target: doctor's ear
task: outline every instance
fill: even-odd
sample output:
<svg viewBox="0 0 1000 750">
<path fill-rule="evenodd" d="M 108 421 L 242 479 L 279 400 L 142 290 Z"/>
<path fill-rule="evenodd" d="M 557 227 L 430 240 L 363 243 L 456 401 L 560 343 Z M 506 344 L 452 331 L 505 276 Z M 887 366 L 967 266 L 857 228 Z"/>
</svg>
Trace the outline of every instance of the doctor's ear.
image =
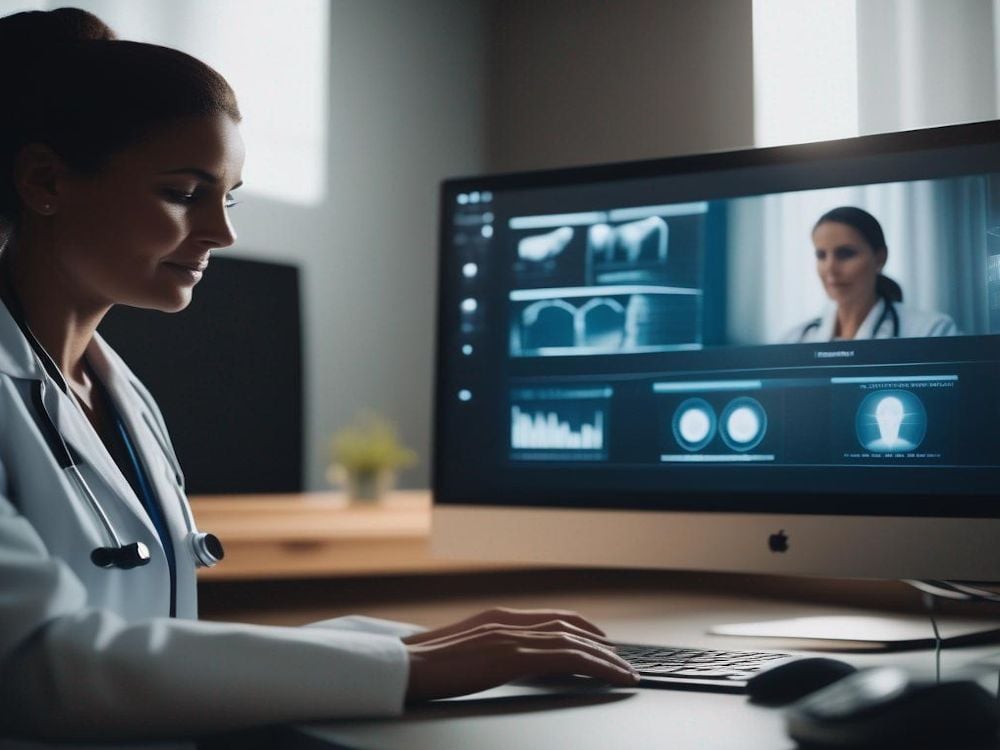
<svg viewBox="0 0 1000 750">
<path fill-rule="evenodd" d="M 888 252 L 887 248 L 882 248 L 875 250 L 875 255 L 878 266 L 879 271 L 883 270 L 886 264 L 887 260 Z"/>
<path fill-rule="evenodd" d="M 41 215 L 53 215 L 58 208 L 59 186 L 60 178 L 68 172 L 65 163 L 55 151 L 46 145 L 34 143 L 23 146 L 16 155 L 14 162 L 14 182 L 17 192 L 26 211 Z"/>
</svg>

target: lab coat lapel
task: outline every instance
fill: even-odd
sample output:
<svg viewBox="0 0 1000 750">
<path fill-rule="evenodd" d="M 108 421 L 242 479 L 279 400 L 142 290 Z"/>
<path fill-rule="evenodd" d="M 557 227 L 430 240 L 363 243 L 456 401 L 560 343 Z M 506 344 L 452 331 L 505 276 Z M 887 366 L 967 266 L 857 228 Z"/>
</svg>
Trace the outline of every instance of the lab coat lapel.
<svg viewBox="0 0 1000 750">
<path fill-rule="evenodd" d="M 62 437 L 78 457 L 83 469 L 90 468 L 99 480 L 103 482 L 113 495 L 131 511 L 151 533 L 153 538 L 157 536 L 148 514 L 135 494 L 102 441 L 77 404 L 72 401 L 72 397 L 64 393 L 52 381 L 48 381 L 43 398 L 48 412 L 52 417 Z M 99 494 L 95 487 L 95 494 Z"/>
<path fill-rule="evenodd" d="M 876 328 L 876 324 L 882 320 L 882 316 L 885 310 L 885 300 L 880 298 L 869 312 L 862 324 L 859 328 L 855 337 L 857 339 L 870 339 L 879 338 L 879 332 Z"/>
<path fill-rule="evenodd" d="M 168 479 L 174 476 L 173 468 L 168 462 L 163 449 L 152 433 L 151 424 L 154 418 L 133 387 L 128 381 L 128 374 L 114 365 L 114 356 L 103 341 L 96 336 L 88 351 L 88 359 L 103 383 L 122 419 L 142 463 L 172 537 L 176 540 L 184 536 L 187 528 L 181 505 L 177 502 L 178 488 Z"/>
</svg>

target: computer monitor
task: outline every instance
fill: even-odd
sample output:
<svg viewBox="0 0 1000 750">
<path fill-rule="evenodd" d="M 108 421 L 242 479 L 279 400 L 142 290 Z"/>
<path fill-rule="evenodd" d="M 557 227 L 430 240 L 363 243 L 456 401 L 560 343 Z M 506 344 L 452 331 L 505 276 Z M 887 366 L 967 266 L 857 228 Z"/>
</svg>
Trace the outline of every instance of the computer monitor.
<svg viewBox="0 0 1000 750">
<path fill-rule="evenodd" d="M 535 562 L 869 578 L 1000 580 L 1000 121 L 825 142 L 569 169 L 451 179 L 442 188 L 434 475 L 434 548 L 442 555 Z M 847 218 L 859 209 L 877 219 L 888 253 L 883 256 Z M 821 224 L 824 230 L 850 228 L 855 234 L 813 233 L 819 218 L 840 207 L 853 209 Z M 902 303 L 875 274 L 881 269 L 902 288 Z M 876 310 L 862 322 L 872 286 L 878 286 Z"/>
</svg>

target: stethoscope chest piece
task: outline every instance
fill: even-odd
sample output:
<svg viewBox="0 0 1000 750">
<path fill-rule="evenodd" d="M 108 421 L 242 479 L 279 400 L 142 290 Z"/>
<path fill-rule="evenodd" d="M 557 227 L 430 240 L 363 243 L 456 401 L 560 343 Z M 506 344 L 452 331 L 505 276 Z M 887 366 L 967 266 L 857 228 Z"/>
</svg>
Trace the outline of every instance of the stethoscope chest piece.
<svg viewBox="0 0 1000 750">
<path fill-rule="evenodd" d="M 215 565 L 223 559 L 225 554 L 223 545 L 216 535 L 211 533 L 201 532 L 193 532 L 190 537 L 191 543 L 195 558 L 199 566 L 204 567 L 211 567 Z"/>
</svg>

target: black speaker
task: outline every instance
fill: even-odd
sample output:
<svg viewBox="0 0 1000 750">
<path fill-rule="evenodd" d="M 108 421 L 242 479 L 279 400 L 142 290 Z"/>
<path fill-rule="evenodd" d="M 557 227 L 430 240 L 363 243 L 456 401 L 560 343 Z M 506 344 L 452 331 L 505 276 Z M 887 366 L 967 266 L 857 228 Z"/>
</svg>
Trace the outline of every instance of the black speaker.
<svg viewBox="0 0 1000 750">
<path fill-rule="evenodd" d="M 110 311 L 98 330 L 149 388 L 160 406 L 184 472 L 188 494 L 283 492 L 300 492 L 303 486 L 303 450 L 300 281 L 297 266 L 223 257 L 213 258 L 187 309 L 175 315 L 118 306 Z"/>
</svg>

